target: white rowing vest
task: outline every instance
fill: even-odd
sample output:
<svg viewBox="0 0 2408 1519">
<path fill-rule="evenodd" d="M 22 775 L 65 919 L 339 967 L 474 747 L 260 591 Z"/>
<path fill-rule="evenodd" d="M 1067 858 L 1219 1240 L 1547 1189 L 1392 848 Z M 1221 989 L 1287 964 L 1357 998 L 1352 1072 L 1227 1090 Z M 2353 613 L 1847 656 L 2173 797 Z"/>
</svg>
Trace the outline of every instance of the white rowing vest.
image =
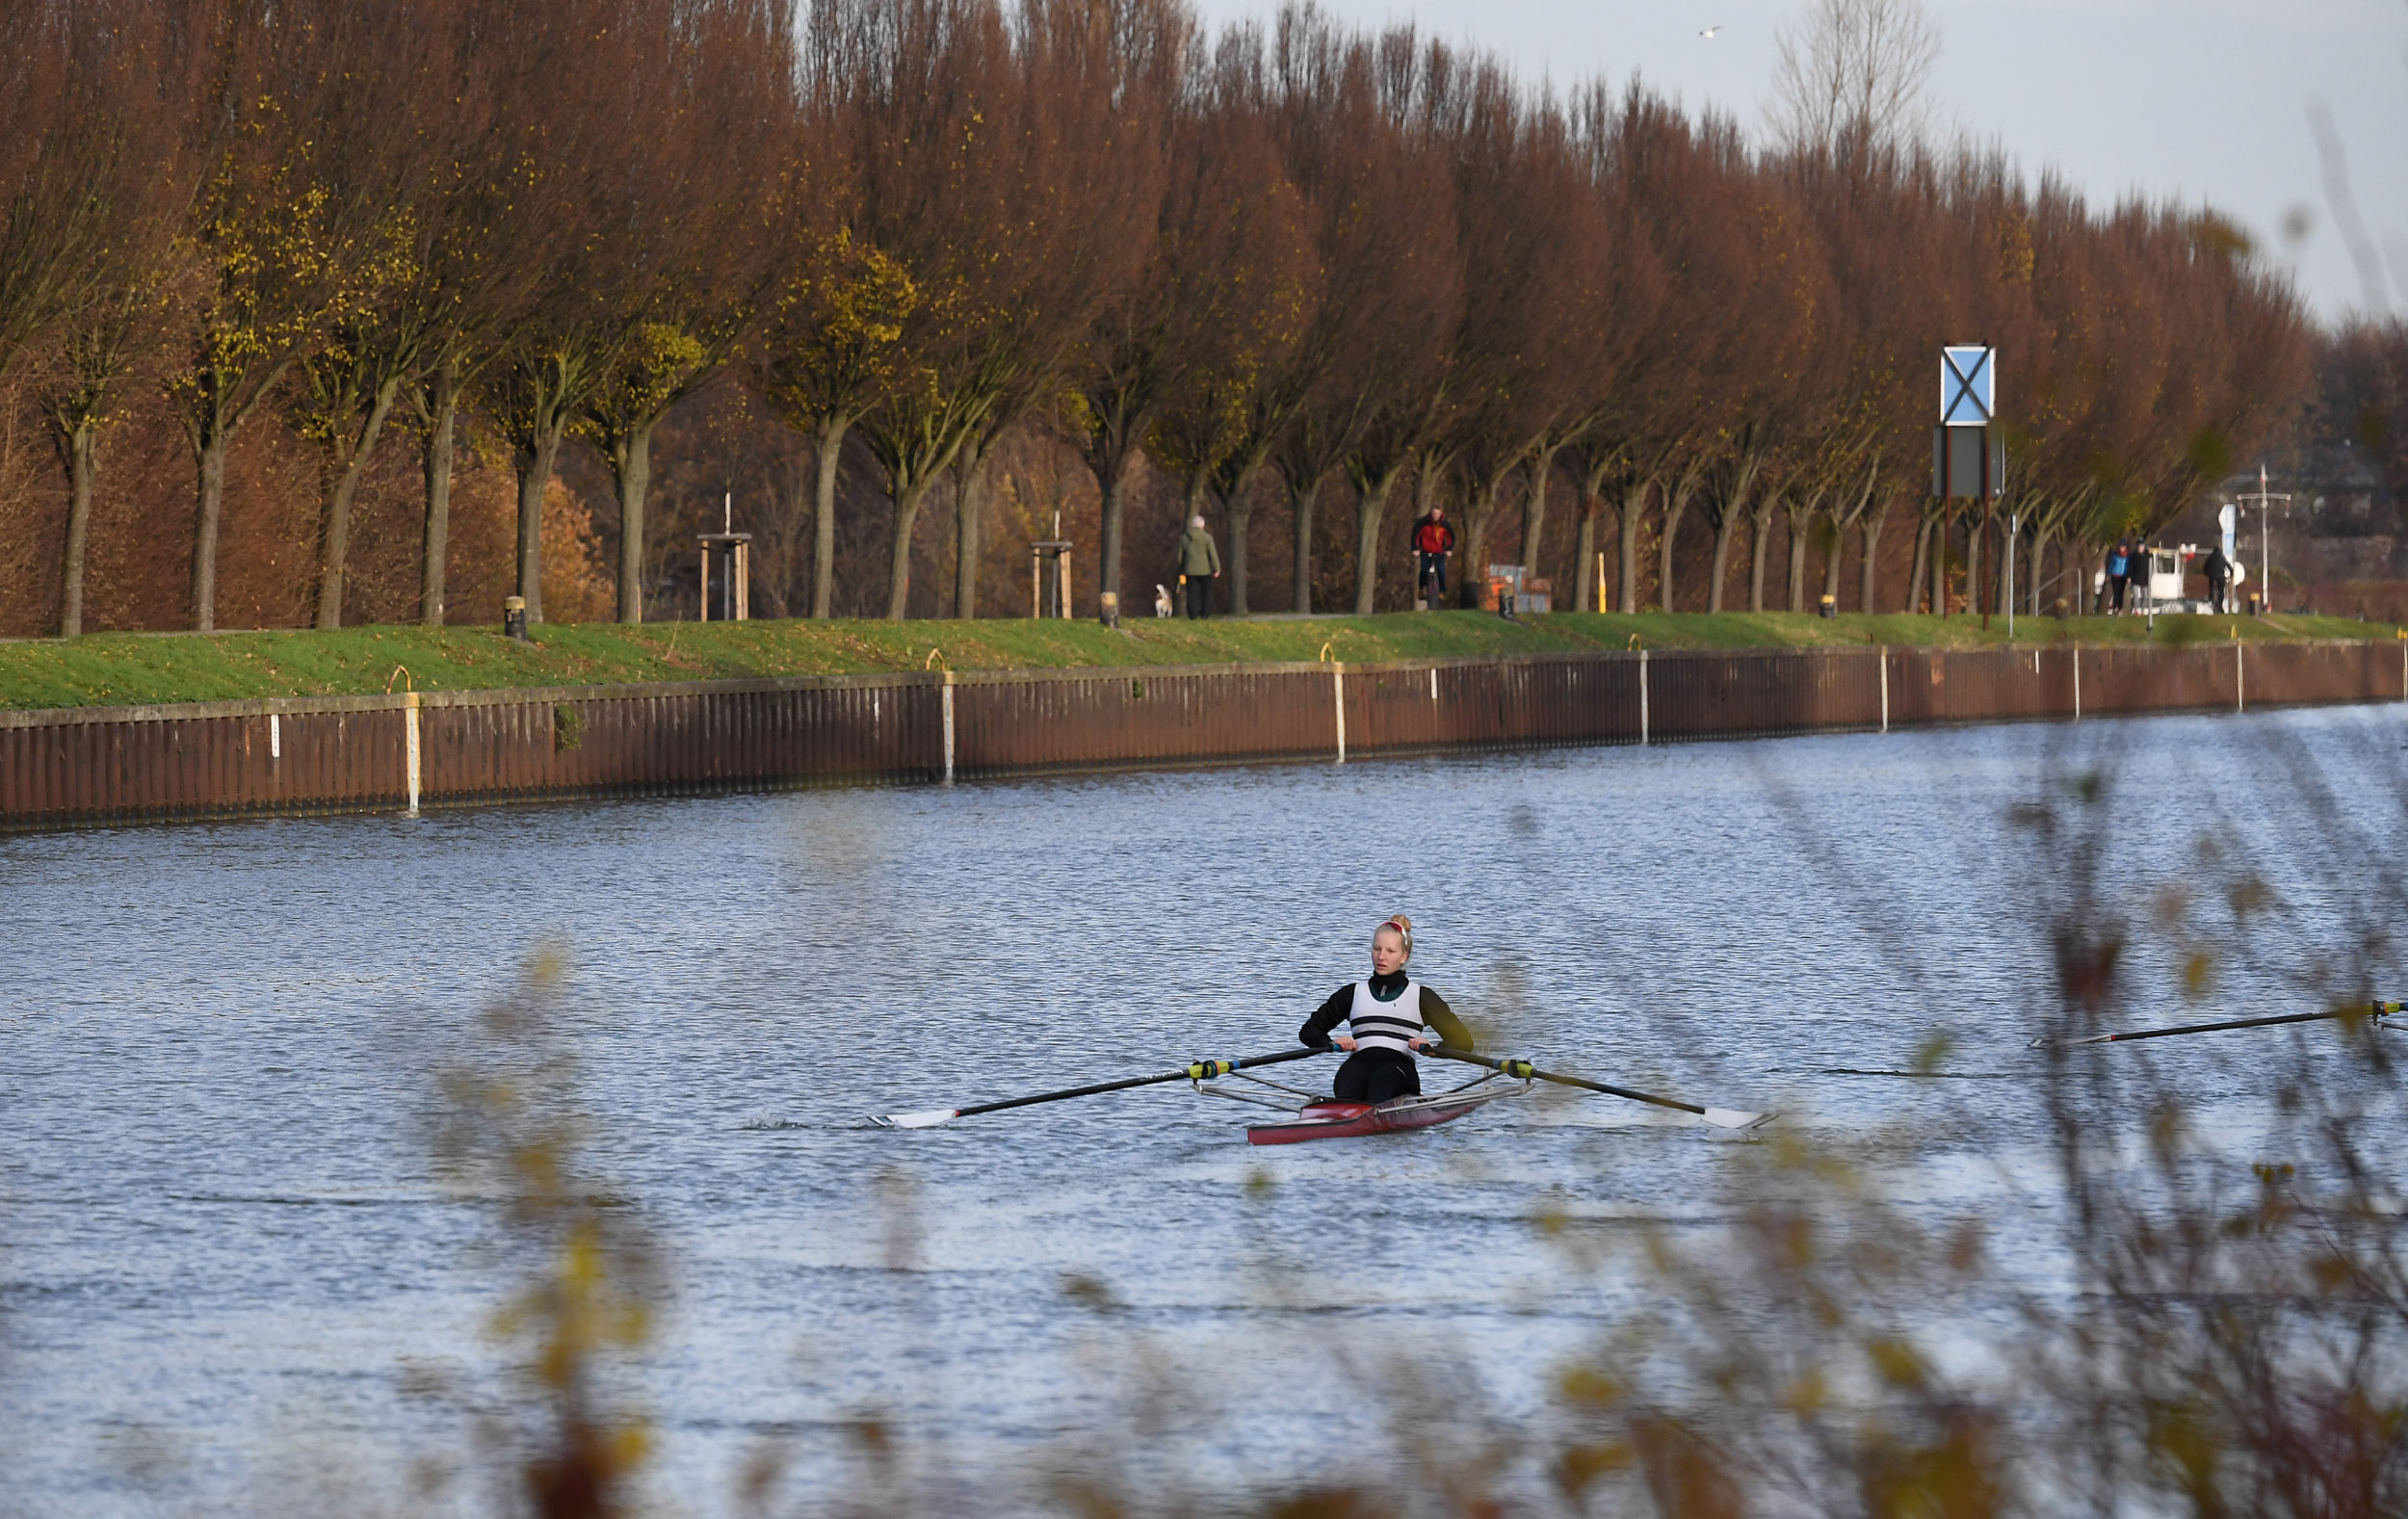
<svg viewBox="0 0 2408 1519">
<path fill-rule="evenodd" d="M 1420 983 L 1408 981 L 1393 1001 L 1382 1001 L 1374 995 L 1368 982 L 1356 982 L 1349 1019 L 1349 1032 L 1361 1048 L 1382 1048 L 1411 1054 L 1408 1040 L 1423 1034 Z"/>
</svg>

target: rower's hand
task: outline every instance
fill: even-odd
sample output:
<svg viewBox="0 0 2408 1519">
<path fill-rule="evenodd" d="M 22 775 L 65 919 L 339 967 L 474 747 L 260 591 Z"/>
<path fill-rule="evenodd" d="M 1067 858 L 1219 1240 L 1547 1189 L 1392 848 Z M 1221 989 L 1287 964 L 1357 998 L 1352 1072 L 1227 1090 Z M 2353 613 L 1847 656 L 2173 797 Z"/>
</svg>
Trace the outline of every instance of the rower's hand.
<svg viewBox="0 0 2408 1519">
<path fill-rule="evenodd" d="M 1348 1035 L 1337 1035 L 1333 1041 L 1338 1049 L 1352 1053 L 1357 1047 L 1356 1039 Z"/>
</svg>

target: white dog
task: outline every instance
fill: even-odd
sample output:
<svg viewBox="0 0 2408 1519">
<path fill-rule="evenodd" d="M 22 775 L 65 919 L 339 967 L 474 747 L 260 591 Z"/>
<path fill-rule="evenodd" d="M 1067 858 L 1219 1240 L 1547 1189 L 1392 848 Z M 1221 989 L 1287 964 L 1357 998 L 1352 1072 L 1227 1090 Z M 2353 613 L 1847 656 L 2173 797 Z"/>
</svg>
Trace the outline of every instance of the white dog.
<svg viewBox="0 0 2408 1519">
<path fill-rule="evenodd" d="M 1169 618 L 1175 615 L 1172 594 L 1167 588 L 1158 583 L 1156 589 L 1155 614 L 1158 618 Z"/>
</svg>

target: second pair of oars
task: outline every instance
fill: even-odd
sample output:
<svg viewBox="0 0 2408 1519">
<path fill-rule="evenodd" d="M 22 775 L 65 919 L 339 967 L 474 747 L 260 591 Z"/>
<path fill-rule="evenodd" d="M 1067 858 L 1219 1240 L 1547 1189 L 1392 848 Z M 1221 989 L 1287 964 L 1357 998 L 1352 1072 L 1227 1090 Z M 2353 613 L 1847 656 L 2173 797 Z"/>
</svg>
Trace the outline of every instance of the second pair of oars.
<svg viewBox="0 0 2408 1519">
<path fill-rule="evenodd" d="M 2382 1028 L 2386 1019 L 2408 1009 L 2408 1003 L 2377 1001 L 2362 1005 L 2355 1004 L 2322 1011 L 2238 1019 L 2063 1038 L 2039 1037 L 2031 1040 L 2028 1048 L 2070 1047 L 2133 1041 L 2168 1036 L 2321 1021 L 2369 1019 Z"/>
</svg>

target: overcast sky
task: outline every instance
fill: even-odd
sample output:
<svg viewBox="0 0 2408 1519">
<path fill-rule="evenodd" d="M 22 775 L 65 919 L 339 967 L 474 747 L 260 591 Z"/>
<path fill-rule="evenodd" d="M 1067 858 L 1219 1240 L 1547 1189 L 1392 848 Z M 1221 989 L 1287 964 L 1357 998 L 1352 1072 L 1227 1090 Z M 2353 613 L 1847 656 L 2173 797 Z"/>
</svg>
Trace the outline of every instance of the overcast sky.
<svg viewBox="0 0 2408 1519">
<path fill-rule="evenodd" d="M 1926 0 L 1946 38 L 1931 88 L 1943 114 L 1965 131 L 2003 144 L 2031 173 L 2052 166 L 2101 202 L 2134 192 L 2209 203 L 2238 219 L 2276 265 L 2292 270 L 2316 315 L 2331 322 L 2370 302 L 2329 199 L 2310 112 L 2318 101 L 2329 113 L 2360 214 L 2382 259 L 2375 298 L 2393 314 L 2408 314 L 2408 0 Z M 1775 33 L 1806 9 L 1801 0 L 1322 0 L 1326 11 L 1369 25 L 1407 19 L 1450 39 L 1472 39 L 1560 83 L 1602 71 L 1619 80 L 1634 73 L 1693 107 L 1710 103 L 1760 130 L 1775 55 Z M 1272 10 L 1257 0 L 1199 0 L 1216 21 Z M 2305 238 L 2288 234 L 2304 211 Z"/>
</svg>

